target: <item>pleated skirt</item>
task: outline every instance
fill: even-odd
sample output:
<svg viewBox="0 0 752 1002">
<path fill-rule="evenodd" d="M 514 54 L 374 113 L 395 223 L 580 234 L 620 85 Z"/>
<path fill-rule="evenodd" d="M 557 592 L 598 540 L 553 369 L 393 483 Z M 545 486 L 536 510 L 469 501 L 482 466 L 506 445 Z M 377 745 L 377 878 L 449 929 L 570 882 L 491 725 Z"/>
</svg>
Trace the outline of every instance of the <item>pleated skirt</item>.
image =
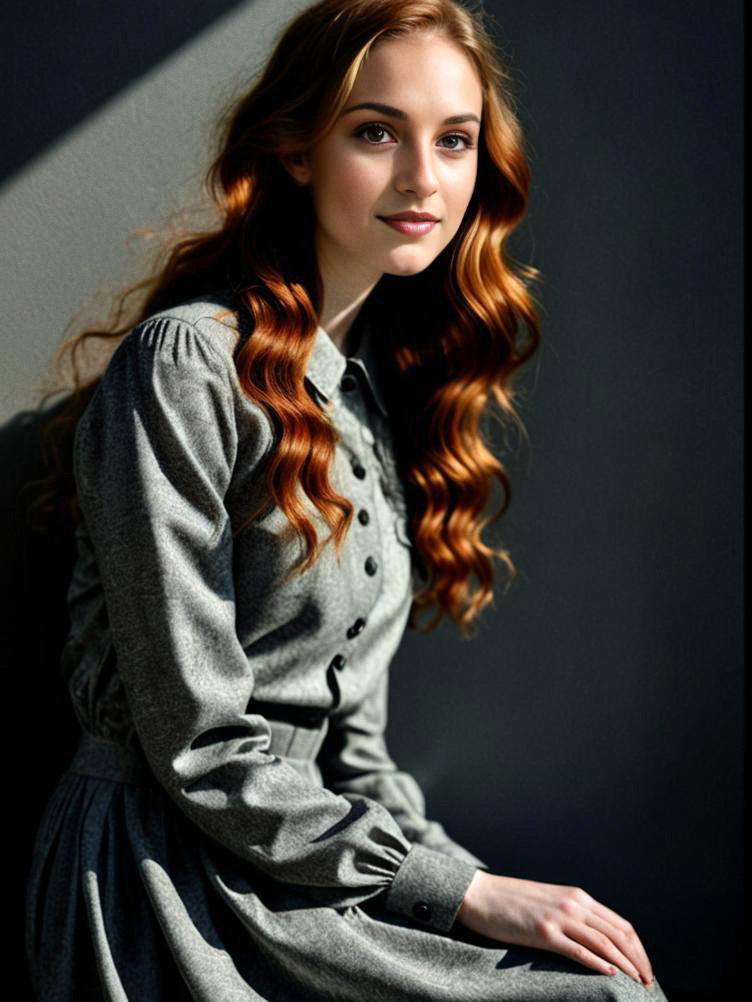
<svg viewBox="0 0 752 1002">
<path fill-rule="evenodd" d="M 38 1002 L 407 1002 L 667 1002 L 657 979 L 648 990 L 624 974 L 602 975 L 552 952 L 505 945 L 474 933 L 458 923 L 446 934 L 415 926 L 408 918 L 386 911 L 378 899 L 340 909 L 318 905 L 291 886 L 274 880 L 197 829 L 152 777 L 126 766 L 112 744 L 87 737 L 87 747 L 67 768 L 49 800 L 37 832 L 27 888 L 26 923 L 27 960 Z"/>
</svg>

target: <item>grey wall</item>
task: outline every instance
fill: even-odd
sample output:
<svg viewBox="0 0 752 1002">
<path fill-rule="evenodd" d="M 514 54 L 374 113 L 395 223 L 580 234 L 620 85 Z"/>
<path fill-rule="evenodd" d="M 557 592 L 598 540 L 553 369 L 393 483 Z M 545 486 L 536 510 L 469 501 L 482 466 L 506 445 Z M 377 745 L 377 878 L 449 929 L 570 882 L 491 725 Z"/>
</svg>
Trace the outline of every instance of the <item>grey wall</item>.
<svg viewBox="0 0 752 1002">
<path fill-rule="evenodd" d="M 514 501 L 494 539 L 509 546 L 520 573 L 510 592 L 485 614 L 477 638 L 465 643 L 448 624 L 427 638 L 408 633 L 393 665 L 389 737 L 393 756 L 424 784 L 430 813 L 500 873 L 580 886 L 634 922 L 670 1000 L 732 997 L 731 980 L 740 963 L 742 832 L 742 461 L 741 126 L 742 3 L 497 3 L 486 0 L 520 86 L 520 113 L 532 147 L 534 182 L 529 219 L 518 238 L 519 257 L 543 269 L 543 347 L 524 384 L 529 445 L 505 457 L 513 478 Z M 265 56 L 275 29 L 303 3 L 181 3 L 155 14 L 153 5 L 88 3 L 34 5 L 5 14 L 16 59 L 13 122 L 7 135 L 0 203 L 3 337 L 0 343 L 0 421 L 33 404 L 60 336 L 98 294 L 141 275 L 147 240 L 125 241 L 138 226 L 156 226 L 186 201 L 200 206 L 206 136 L 218 104 Z M 23 446 L 14 445 L 18 469 L 24 464 Z"/>
</svg>

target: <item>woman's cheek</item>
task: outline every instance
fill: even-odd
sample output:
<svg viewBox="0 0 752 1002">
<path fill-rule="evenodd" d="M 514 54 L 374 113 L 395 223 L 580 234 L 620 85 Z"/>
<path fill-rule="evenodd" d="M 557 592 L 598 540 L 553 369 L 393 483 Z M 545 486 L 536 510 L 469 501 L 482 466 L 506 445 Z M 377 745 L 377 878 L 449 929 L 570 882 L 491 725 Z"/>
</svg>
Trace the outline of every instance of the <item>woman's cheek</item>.
<svg viewBox="0 0 752 1002">
<path fill-rule="evenodd" d="M 363 215 L 367 218 L 371 213 L 383 190 L 383 184 L 382 171 L 378 170 L 374 164 L 368 162 L 361 158 L 355 158 L 335 179 L 336 190 L 342 203 L 347 207 L 348 211 L 357 216 Z"/>
</svg>

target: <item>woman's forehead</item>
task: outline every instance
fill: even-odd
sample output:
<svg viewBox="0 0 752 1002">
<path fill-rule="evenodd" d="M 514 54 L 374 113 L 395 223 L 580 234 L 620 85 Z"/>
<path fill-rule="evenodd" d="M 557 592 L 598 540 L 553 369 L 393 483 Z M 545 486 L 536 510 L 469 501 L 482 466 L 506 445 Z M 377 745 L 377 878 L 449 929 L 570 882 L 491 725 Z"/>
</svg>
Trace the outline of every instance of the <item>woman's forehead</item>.
<svg viewBox="0 0 752 1002">
<path fill-rule="evenodd" d="M 421 115 L 430 109 L 443 116 L 442 108 L 452 105 L 447 115 L 468 111 L 480 116 L 482 105 L 482 85 L 476 68 L 470 57 L 453 40 L 434 34 L 418 33 L 402 37 L 385 39 L 374 47 L 359 68 L 347 106 L 369 100 L 401 108 L 411 117 Z"/>
</svg>

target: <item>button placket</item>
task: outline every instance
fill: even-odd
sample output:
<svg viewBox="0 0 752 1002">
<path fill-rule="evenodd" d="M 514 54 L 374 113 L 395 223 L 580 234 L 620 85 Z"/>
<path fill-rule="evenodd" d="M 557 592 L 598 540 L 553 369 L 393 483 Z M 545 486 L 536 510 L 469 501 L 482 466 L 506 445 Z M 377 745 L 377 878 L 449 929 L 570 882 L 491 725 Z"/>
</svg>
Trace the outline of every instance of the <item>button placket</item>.
<svg viewBox="0 0 752 1002">
<path fill-rule="evenodd" d="M 403 545 L 412 549 L 413 545 L 409 535 L 407 524 L 407 510 L 402 486 L 398 479 L 396 464 L 393 457 L 391 436 L 387 424 L 378 418 L 376 425 L 378 436 L 374 434 L 366 419 L 358 420 L 357 415 L 351 414 L 358 421 L 361 440 L 374 458 L 374 462 L 366 467 L 360 456 L 351 452 L 351 467 L 355 476 L 364 481 L 370 476 L 378 479 L 380 490 L 393 514 L 395 534 Z M 373 553 L 367 555 L 362 565 L 365 573 L 374 578 L 379 569 L 379 562 Z M 358 521 L 365 527 L 371 520 L 370 512 L 364 508 L 357 512 Z M 371 492 L 377 488 L 371 483 Z"/>
<path fill-rule="evenodd" d="M 356 507 L 358 522 L 363 526 L 371 525 L 371 515 L 369 508 L 374 509 L 373 489 L 372 482 L 376 472 L 373 466 L 367 468 L 361 460 L 360 453 L 353 451 L 344 441 L 342 445 L 347 455 L 349 464 L 354 476 L 368 484 L 370 489 L 368 500 L 363 500 L 356 497 L 351 498 Z M 365 572 L 372 577 L 378 569 L 378 560 L 370 553 L 366 558 L 363 565 Z M 361 541 L 361 545 L 366 545 L 365 536 Z M 375 522 L 373 528 L 377 527 Z"/>
<path fill-rule="evenodd" d="M 372 578 L 377 573 L 379 565 L 375 557 L 370 553 L 366 558 L 363 565 L 365 573 Z M 365 479 L 367 475 L 367 471 L 357 458 L 355 459 L 352 466 L 353 472 L 359 479 Z M 365 509 L 361 509 L 358 515 L 361 524 L 366 525 L 370 521 L 370 517 Z"/>
<path fill-rule="evenodd" d="M 354 483 L 350 499 L 356 507 L 356 516 L 360 525 L 368 528 L 368 534 L 354 536 L 355 555 L 363 573 L 373 580 L 375 585 L 379 584 L 380 557 L 384 527 L 379 524 L 379 520 L 372 514 L 378 510 L 377 498 L 378 488 L 377 480 L 381 475 L 380 465 L 373 456 L 376 437 L 370 425 L 370 411 L 361 392 L 361 384 L 353 373 L 346 373 L 340 380 L 339 389 L 343 400 L 338 412 L 339 447 L 343 450 L 353 475 L 363 486 Z M 361 614 L 346 629 L 347 640 L 353 640 L 366 628 L 367 619 Z M 342 668 L 347 659 L 340 653 L 333 656 L 328 669 L 330 688 L 335 689 L 334 671 Z"/>
</svg>

